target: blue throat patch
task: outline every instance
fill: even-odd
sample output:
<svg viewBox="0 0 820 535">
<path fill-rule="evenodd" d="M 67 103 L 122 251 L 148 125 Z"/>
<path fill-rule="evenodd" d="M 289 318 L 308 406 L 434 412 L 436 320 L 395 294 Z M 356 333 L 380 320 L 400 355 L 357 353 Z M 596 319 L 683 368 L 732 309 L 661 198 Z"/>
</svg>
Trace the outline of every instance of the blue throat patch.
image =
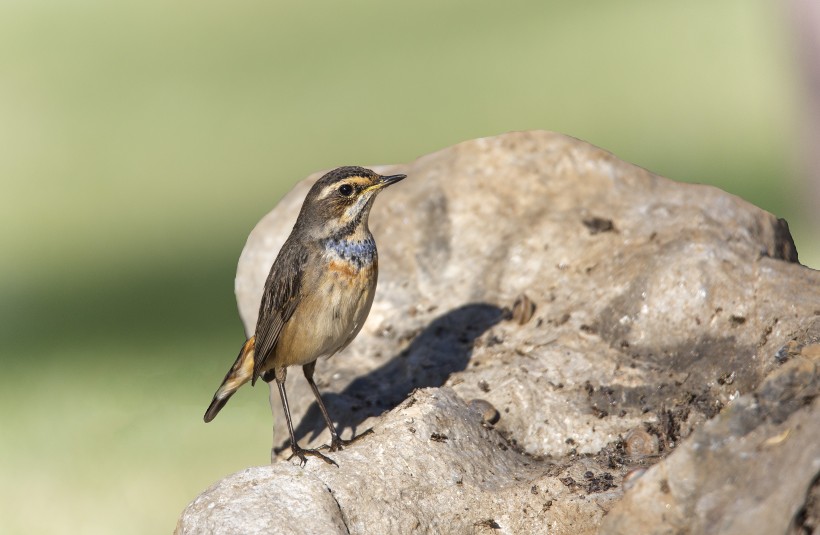
<svg viewBox="0 0 820 535">
<path fill-rule="evenodd" d="M 354 265 L 359 269 L 373 262 L 377 255 L 375 240 L 370 236 L 363 240 L 327 239 L 322 242 L 325 250 L 333 253 L 340 258 Z"/>
</svg>

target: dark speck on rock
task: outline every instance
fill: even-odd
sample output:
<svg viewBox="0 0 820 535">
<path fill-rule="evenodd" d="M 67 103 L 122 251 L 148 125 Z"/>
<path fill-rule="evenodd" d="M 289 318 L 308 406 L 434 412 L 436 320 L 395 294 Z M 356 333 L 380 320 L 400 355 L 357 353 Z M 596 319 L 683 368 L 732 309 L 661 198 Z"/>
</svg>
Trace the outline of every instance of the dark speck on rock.
<svg viewBox="0 0 820 535">
<path fill-rule="evenodd" d="M 485 519 L 479 521 L 474 524 L 475 527 L 485 527 L 490 528 L 494 530 L 501 529 L 501 526 L 493 519 Z"/>
<path fill-rule="evenodd" d="M 559 478 L 559 481 L 568 487 L 573 487 L 577 485 L 575 481 L 572 477 L 566 476 L 568 477 Z"/>
<path fill-rule="evenodd" d="M 598 217 L 591 217 L 593 218 L 584 219 L 582 223 L 586 226 L 592 236 L 593 235 L 605 232 L 612 232 L 616 230 L 612 220 Z"/>
<path fill-rule="evenodd" d="M 555 326 L 560 326 L 565 324 L 566 323 L 567 323 L 571 316 L 569 313 L 565 313 L 562 315 L 554 321 Z"/>
<path fill-rule="evenodd" d="M 721 385 L 732 385 L 734 382 L 736 376 L 736 372 L 732 371 L 733 372 L 728 372 L 724 374 L 717 379 L 717 383 Z"/>
</svg>

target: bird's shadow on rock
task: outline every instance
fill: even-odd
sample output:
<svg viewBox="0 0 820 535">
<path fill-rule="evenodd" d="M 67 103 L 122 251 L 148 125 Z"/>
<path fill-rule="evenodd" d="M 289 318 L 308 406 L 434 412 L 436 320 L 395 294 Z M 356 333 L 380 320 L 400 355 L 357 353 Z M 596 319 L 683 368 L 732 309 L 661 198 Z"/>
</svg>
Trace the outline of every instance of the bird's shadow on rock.
<svg viewBox="0 0 820 535">
<path fill-rule="evenodd" d="M 397 354 L 384 365 L 350 383 L 341 393 L 323 393 L 323 399 L 340 432 L 350 428 L 356 434 L 361 423 L 371 416 L 376 416 L 396 407 L 415 389 L 442 386 L 451 374 L 466 369 L 471 356 L 475 340 L 504 317 L 504 310 L 488 303 L 472 303 L 453 309 L 435 319 L 415 337 L 409 346 Z M 318 406 L 314 401 L 294 431 L 297 441 L 311 433 L 310 441 L 326 428 Z"/>
</svg>

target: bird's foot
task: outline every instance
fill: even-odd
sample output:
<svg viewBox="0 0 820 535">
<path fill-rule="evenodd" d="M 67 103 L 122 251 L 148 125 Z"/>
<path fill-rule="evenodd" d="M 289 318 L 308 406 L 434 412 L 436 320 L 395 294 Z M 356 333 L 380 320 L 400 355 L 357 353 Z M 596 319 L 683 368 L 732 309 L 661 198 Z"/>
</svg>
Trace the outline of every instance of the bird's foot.
<svg viewBox="0 0 820 535">
<path fill-rule="evenodd" d="M 291 448 L 292 453 L 288 460 L 292 459 L 294 457 L 298 457 L 300 460 L 300 466 L 304 467 L 307 461 L 308 456 L 316 457 L 321 459 L 327 463 L 338 467 L 338 464 L 332 459 L 326 456 L 316 449 L 304 449 L 294 444 Z"/>
<path fill-rule="evenodd" d="M 345 447 L 357 441 L 361 438 L 365 436 L 369 435 L 373 433 L 373 429 L 370 428 L 365 431 L 355 436 L 348 440 L 344 440 L 337 436 L 333 437 L 329 450 L 331 452 L 333 452 L 341 450 Z"/>
</svg>

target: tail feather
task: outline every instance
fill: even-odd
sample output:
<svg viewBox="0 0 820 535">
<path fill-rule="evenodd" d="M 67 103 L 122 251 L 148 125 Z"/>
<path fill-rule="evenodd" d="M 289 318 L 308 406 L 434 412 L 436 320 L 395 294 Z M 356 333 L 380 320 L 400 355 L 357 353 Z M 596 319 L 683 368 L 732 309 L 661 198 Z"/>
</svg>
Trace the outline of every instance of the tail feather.
<svg viewBox="0 0 820 535">
<path fill-rule="evenodd" d="M 253 336 L 245 342 L 235 362 L 224 378 L 220 386 L 217 390 L 211 403 L 205 413 L 204 420 L 206 423 L 212 421 L 218 413 L 236 391 L 244 384 L 250 380 L 253 374 L 254 364 L 254 351 L 255 337 Z"/>
<path fill-rule="evenodd" d="M 206 423 L 210 422 L 215 418 L 218 413 L 225 405 L 230 398 L 234 392 L 230 392 L 222 397 L 214 396 L 214 397 L 207 410 L 204 416 L 204 420 Z"/>
</svg>

